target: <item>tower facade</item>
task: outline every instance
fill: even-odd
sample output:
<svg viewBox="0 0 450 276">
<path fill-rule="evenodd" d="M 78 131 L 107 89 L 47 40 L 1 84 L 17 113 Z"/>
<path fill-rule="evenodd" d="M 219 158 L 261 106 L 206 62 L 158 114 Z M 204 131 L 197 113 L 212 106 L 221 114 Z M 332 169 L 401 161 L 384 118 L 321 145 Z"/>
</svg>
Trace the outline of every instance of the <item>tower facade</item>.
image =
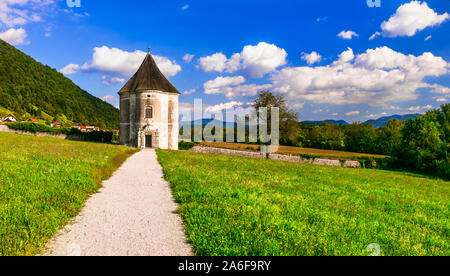
<svg viewBox="0 0 450 276">
<path fill-rule="evenodd" d="M 165 77 L 160 71 L 153 58 L 149 52 L 138 71 L 134 75 L 119 92 L 120 98 L 120 143 L 131 147 L 144 148 L 178 149 L 178 136 L 179 132 L 178 113 L 178 99 L 180 94 L 177 90 Z"/>
</svg>

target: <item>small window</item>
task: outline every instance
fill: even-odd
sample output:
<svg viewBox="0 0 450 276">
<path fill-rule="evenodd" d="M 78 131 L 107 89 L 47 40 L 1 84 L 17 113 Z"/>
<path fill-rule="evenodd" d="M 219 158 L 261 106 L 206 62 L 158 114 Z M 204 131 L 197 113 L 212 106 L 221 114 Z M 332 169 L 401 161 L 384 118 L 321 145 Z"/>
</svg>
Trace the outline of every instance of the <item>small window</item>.
<svg viewBox="0 0 450 276">
<path fill-rule="evenodd" d="M 145 109 L 145 118 L 148 119 L 152 119 L 153 117 L 153 110 L 152 106 L 147 106 Z"/>
</svg>

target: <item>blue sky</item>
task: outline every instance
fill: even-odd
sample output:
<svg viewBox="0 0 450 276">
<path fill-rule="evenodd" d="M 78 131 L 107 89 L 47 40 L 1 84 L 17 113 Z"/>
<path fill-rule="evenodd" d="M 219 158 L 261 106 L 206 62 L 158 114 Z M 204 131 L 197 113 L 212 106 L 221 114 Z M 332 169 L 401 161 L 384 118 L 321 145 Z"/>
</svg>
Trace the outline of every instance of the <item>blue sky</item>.
<svg viewBox="0 0 450 276">
<path fill-rule="evenodd" d="M 268 89 L 285 95 L 291 107 L 298 111 L 302 120 L 343 119 L 349 121 L 362 121 L 386 115 L 423 112 L 450 101 L 449 61 L 450 5 L 448 1 L 435 0 L 421 1 L 393 1 L 381 0 L 381 7 L 369 8 L 365 0 L 315 1 L 267 1 L 263 0 L 217 1 L 123 1 L 81 0 L 81 7 L 68 8 L 66 0 L 0 0 L 0 37 L 41 62 L 59 70 L 88 92 L 118 106 L 117 92 L 132 75 L 149 46 L 163 72 L 182 94 L 180 98 L 182 108 L 190 109 L 195 98 L 202 98 L 205 105 L 212 110 L 248 106 L 260 89 Z"/>
</svg>

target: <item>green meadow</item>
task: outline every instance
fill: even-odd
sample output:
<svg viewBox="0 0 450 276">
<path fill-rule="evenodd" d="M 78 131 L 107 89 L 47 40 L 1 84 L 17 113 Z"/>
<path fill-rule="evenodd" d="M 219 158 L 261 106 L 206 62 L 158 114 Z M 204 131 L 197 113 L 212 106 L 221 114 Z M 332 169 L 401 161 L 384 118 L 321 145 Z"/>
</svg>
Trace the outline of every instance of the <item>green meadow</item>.
<svg viewBox="0 0 450 276">
<path fill-rule="evenodd" d="M 43 137 L 24 136 L 15 134 L 0 133 L 0 255 L 33 255 L 39 252 L 48 240 L 59 229 L 68 223 L 70 219 L 78 214 L 87 198 L 98 190 L 102 180 L 107 179 L 135 150 L 119 146 L 96 143 L 75 142 L 53 138 Z"/>
<path fill-rule="evenodd" d="M 449 198 L 450 186 L 448 181 L 409 173 L 370 169 L 350 169 L 244 158 L 232 156 L 208 155 L 183 151 L 177 152 L 158 149 L 158 158 L 163 167 L 166 179 L 171 182 L 175 198 L 180 205 L 179 211 L 184 221 L 189 240 L 197 255 L 229 256 L 242 255 L 248 256 L 297 255 L 368 255 L 367 246 L 375 242 L 381 246 L 381 255 L 449 255 Z"/>
</svg>

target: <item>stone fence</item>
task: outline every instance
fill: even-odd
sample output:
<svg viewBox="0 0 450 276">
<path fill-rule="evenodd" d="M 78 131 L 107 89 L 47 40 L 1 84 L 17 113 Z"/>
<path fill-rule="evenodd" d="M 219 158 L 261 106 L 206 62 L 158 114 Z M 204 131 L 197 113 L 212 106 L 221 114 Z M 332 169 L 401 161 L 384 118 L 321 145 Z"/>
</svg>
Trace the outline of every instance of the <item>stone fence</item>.
<svg viewBox="0 0 450 276">
<path fill-rule="evenodd" d="M 323 165 L 339 167 L 352 168 L 361 168 L 360 162 L 356 160 L 338 159 L 334 159 L 321 157 L 313 158 L 306 158 L 299 156 L 292 155 L 274 154 L 267 154 L 259 152 L 251 151 L 234 150 L 228 149 L 210 147 L 198 146 L 194 146 L 190 151 L 202 153 L 217 154 L 221 154 L 239 156 L 262 159 L 268 159 L 280 161 L 300 163 L 308 163 L 318 165 Z"/>
</svg>

